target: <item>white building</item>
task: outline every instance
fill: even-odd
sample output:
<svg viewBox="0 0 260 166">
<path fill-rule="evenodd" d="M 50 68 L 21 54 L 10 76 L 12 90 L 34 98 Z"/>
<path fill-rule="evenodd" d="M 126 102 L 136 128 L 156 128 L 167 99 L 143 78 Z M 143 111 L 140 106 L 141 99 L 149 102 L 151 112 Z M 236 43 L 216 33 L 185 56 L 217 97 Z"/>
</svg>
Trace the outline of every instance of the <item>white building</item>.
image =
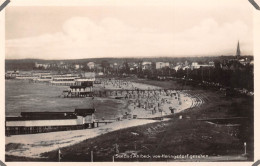
<svg viewBox="0 0 260 166">
<path fill-rule="evenodd" d="M 192 67 L 193 69 L 197 69 L 200 68 L 200 64 L 199 66 L 198 62 L 192 62 L 191 68 Z"/>
<path fill-rule="evenodd" d="M 95 63 L 94 62 L 91 62 L 87 63 L 88 68 L 90 69 L 94 69 L 95 65 Z"/>
<path fill-rule="evenodd" d="M 189 69 L 191 68 L 188 66 L 184 66 L 182 69 L 184 70 Z"/>
<path fill-rule="evenodd" d="M 75 69 L 77 69 L 75 70 L 80 69 L 80 65 L 79 64 L 75 64 Z"/>
<path fill-rule="evenodd" d="M 151 65 L 153 63 L 151 62 L 142 62 L 142 65 Z"/>
<path fill-rule="evenodd" d="M 180 65 L 178 65 L 173 68 L 177 71 L 180 69 L 181 69 L 182 66 Z"/>
<path fill-rule="evenodd" d="M 41 64 L 36 62 L 35 65 L 36 68 L 43 67 L 45 69 L 46 69 L 51 66 L 48 64 Z"/>
<path fill-rule="evenodd" d="M 202 67 L 214 67 L 214 62 L 209 62 L 209 64 L 198 64 L 198 62 L 192 62 L 191 68 L 194 69 L 198 69 Z"/>
<path fill-rule="evenodd" d="M 82 72 L 82 77 L 85 78 L 95 78 L 95 73 L 93 72 L 84 72 L 83 74 Z"/>
<path fill-rule="evenodd" d="M 152 62 L 142 62 L 142 68 L 143 70 L 148 69 L 150 69 L 152 64 Z"/>
<path fill-rule="evenodd" d="M 211 62 L 210 60 L 209 65 L 213 67 L 215 66 L 215 63 L 212 61 Z"/>
</svg>

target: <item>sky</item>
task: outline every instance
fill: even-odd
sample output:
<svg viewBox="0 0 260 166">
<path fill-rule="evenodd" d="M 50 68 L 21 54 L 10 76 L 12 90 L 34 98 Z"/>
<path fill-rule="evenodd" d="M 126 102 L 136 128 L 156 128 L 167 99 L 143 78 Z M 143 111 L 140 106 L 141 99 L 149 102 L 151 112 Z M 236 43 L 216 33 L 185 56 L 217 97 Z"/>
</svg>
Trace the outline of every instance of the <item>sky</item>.
<svg viewBox="0 0 260 166">
<path fill-rule="evenodd" d="M 47 59 L 80 59 L 87 58 L 120 57 L 171 57 L 194 56 L 205 56 L 234 55 L 236 51 L 237 42 L 240 42 L 241 53 L 244 55 L 253 55 L 253 7 L 247 0 L 220 0 L 216 1 L 208 0 L 123 0 L 102 0 L 98 1 L 90 0 L 82 6 L 70 6 L 66 5 L 62 6 L 29 6 L 11 5 L 6 8 L 6 22 L 5 26 L 6 32 L 6 59 L 22 59 L 26 58 Z"/>
</svg>

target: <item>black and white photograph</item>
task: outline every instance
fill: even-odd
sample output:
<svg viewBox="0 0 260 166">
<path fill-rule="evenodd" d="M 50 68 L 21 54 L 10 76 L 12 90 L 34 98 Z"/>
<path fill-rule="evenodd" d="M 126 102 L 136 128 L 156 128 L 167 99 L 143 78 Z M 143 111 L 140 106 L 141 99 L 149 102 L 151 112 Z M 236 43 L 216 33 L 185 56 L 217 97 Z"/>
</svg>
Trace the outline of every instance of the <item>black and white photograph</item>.
<svg viewBox="0 0 260 166">
<path fill-rule="evenodd" d="M 256 154 L 256 121 L 254 108 L 255 92 L 254 85 L 255 57 L 255 35 L 256 13 L 260 13 L 256 6 L 258 1 L 236 0 L 105 0 L 74 1 L 69 0 L 45 3 L 43 1 L 33 2 L 29 0 L 19 1 L 13 0 L 2 11 L 4 20 L 3 55 L 3 101 L 1 120 L 3 139 L 1 147 L 4 154 L 1 162 L 7 165 L 17 162 L 42 162 L 47 164 L 51 162 L 76 162 L 75 164 L 95 162 L 140 162 L 145 163 L 174 162 L 250 162 L 248 166 L 260 159 Z"/>
</svg>

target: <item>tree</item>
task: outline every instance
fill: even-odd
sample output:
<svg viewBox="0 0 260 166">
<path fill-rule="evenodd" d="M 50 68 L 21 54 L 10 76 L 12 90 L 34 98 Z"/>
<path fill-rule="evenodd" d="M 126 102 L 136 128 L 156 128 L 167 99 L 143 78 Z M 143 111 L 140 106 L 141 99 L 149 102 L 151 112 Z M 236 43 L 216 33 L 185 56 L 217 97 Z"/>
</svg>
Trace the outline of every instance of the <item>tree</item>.
<svg viewBox="0 0 260 166">
<path fill-rule="evenodd" d="M 105 72 L 106 74 L 107 69 L 108 71 L 109 65 L 109 64 L 107 60 L 102 60 L 101 62 L 101 66 L 104 74 Z"/>
<path fill-rule="evenodd" d="M 130 68 L 128 63 L 126 59 L 123 64 L 123 72 L 127 74 L 131 73 L 130 72 Z"/>
</svg>

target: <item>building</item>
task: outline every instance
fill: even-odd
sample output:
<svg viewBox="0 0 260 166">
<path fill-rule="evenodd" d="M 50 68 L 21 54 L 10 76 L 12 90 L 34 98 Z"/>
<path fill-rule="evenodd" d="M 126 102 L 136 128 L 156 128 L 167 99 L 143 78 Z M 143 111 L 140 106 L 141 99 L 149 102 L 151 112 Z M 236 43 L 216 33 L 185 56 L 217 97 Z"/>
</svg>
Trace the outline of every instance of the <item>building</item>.
<svg viewBox="0 0 260 166">
<path fill-rule="evenodd" d="M 183 67 L 180 65 L 178 65 L 174 67 L 175 71 L 177 71 L 181 69 Z"/>
<path fill-rule="evenodd" d="M 82 82 L 94 82 L 95 80 L 95 73 L 91 72 L 86 72 L 84 73 L 79 74 L 81 75 L 74 74 L 70 74 L 54 75 L 50 75 L 51 79 L 47 80 L 49 81 L 51 85 L 68 86 L 70 86 L 77 85 L 77 86 L 82 84 Z M 39 79 L 43 80 L 42 78 L 43 76 Z M 47 77 L 49 76 L 44 76 Z"/>
<path fill-rule="evenodd" d="M 78 79 L 80 78 L 76 75 L 66 74 L 64 75 L 54 75 L 52 80 L 50 81 L 51 85 L 67 86 L 75 85 L 76 79 Z"/>
<path fill-rule="evenodd" d="M 40 71 L 38 72 L 33 72 L 32 75 L 35 76 L 39 77 L 44 76 L 50 75 L 52 74 L 48 71 Z"/>
<path fill-rule="evenodd" d="M 104 70 L 104 69 L 101 64 L 95 64 L 95 69 L 94 67 L 95 71 L 95 72 L 99 73 L 97 72 L 103 72 Z"/>
<path fill-rule="evenodd" d="M 244 66 L 251 63 L 251 60 L 247 58 L 240 58 L 239 60 L 240 64 L 244 65 Z"/>
<path fill-rule="evenodd" d="M 77 64 L 74 65 L 74 66 L 76 70 L 80 69 L 81 67 L 81 65 Z"/>
<path fill-rule="evenodd" d="M 118 64 L 116 63 L 113 64 L 113 69 L 118 69 Z"/>
<path fill-rule="evenodd" d="M 46 69 L 50 67 L 50 64 L 41 64 L 36 62 L 35 65 L 36 68 L 41 68 Z"/>
<path fill-rule="evenodd" d="M 89 97 L 93 96 L 93 81 L 89 82 L 85 82 L 85 84 L 80 85 L 76 85 L 70 86 L 70 87 L 67 97 Z"/>
<path fill-rule="evenodd" d="M 18 75 L 19 77 L 19 71 L 7 71 L 5 74 L 5 79 L 13 79 L 17 77 Z"/>
<path fill-rule="evenodd" d="M 44 83 L 48 83 L 52 81 L 53 77 L 50 75 L 42 75 L 41 77 L 36 79 L 36 82 Z"/>
<path fill-rule="evenodd" d="M 77 78 L 79 79 L 75 79 L 75 83 L 73 85 L 72 84 L 68 90 L 64 90 L 62 96 L 66 98 L 67 97 L 77 98 L 84 97 L 92 97 L 93 95 L 93 86 L 95 79 L 96 78 Z"/>
<path fill-rule="evenodd" d="M 152 63 L 153 62 L 142 62 L 142 70 L 144 70 L 149 69 L 147 70 L 151 69 Z"/>
<path fill-rule="evenodd" d="M 190 66 L 185 66 L 181 68 L 184 70 L 189 69 L 190 69 Z M 176 69 L 176 71 L 177 71 L 177 70 Z"/>
<path fill-rule="evenodd" d="M 214 67 L 214 62 L 209 62 L 209 64 L 198 64 L 198 62 L 192 62 L 191 69 L 198 69 L 202 67 Z"/>
<path fill-rule="evenodd" d="M 17 78 L 15 79 L 26 80 L 34 80 L 38 79 L 38 76 L 35 76 L 31 73 L 21 73 L 15 77 Z"/>
<path fill-rule="evenodd" d="M 161 69 L 167 67 L 171 66 L 170 65 L 169 62 L 156 62 L 155 65 L 156 69 Z"/>
<path fill-rule="evenodd" d="M 95 63 L 94 62 L 91 62 L 87 63 L 88 68 L 90 69 L 94 69 L 95 67 Z"/>
<path fill-rule="evenodd" d="M 200 64 L 199 66 L 198 62 L 192 62 L 191 67 L 192 69 L 196 69 L 200 68 Z"/>
<path fill-rule="evenodd" d="M 21 112 L 21 116 L 19 117 L 6 117 L 5 127 L 6 135 L 27 134 L 40 133 L 57 131 L 74 130 L 81 129 L 92 128 L 96 126 L 95 123 L 94 114 L 95 110 L 94 108 L 88 109 L 83 108 L 85 109 L 77 109 L 76 108 L 74 112 Z"/>
<path fill-rule="evenodd" d="M 239 60 L 241 54 L 240 49 L 239 41 L 238 41 L 236 53 L 236 58 Z"/>
<path fill-rule="evenodd" d="M 236 60 L 240 62 L 239 63 L 245 66 L 246 65 L 251 64 L 251 60 L 250 59 L 245 57 L 246 58 L 241 57 L 240 44 L 238 40 L 238 42 L 236 52 Z"/>
<path fill-rule="evenodd" d="M 95 73 L 93 72 L 85 72 L 81 74 L 83 78 L 90 78 L 95 79 Z"/>
<path fill-rule="evenodd" d="M 209 63 L 209 67 L 210 66 L 214 67 L 215 65 L 216 64 L 212 61 L 210 61 Z"/>
</svg>

